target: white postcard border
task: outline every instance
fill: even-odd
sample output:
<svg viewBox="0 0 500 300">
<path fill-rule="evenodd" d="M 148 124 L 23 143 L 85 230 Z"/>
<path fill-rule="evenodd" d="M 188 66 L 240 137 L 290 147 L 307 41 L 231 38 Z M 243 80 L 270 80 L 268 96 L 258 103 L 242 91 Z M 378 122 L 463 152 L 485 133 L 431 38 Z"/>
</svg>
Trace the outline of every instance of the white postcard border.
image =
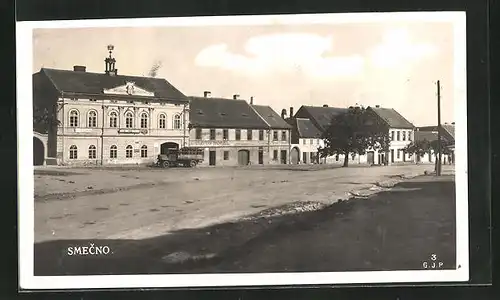
<svg viewBox="0 0 500 300">
<path fill-rule="evenodd" d="M 445 282 L 467 281 L 469 277 L 468 215 L 467 142 L 466 61 L 465 12 L 407 12 L 403 13 L 371 13 L 247 16 L 207 17 L 190 17 L 135 19 L 118 19 L 24 22 L 17 22 L 16 27 L 17 63 L 17 100 L 18 172 L 19 249 L 19 280 L 21 289 L 70 289 L 188 287 L 247 286 L 329 284 L 392 283 Z M 32 92 L 33 28 L 133 27 L 168 26 L 206 26 L 284 24 L 326 24 L 409 21 L 418 22 L 453 22 L 455 45 L 454 87 L 456 130 L 456 218 L 457 264 L 461 267 L 456 270 L 382 271 L 360 272 L 275 273 L 237 274 L 187 274 L 165 275 L 106 275 L 84 276 L 34 276 L 34 175 L 32 161 L 33 138 L 32 114 Z"/>
</svg>

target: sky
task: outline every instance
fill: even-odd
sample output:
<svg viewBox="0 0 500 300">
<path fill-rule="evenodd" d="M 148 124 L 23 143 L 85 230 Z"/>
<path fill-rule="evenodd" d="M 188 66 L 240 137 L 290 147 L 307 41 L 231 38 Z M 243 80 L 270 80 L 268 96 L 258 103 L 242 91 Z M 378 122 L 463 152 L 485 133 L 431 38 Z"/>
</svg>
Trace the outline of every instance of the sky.
<svg viewBox="0 0 500 300">
<path fill-rule="evenodd" d="M 454 72 L 453 26 L 452 22 L 392 21 L 394 22 L 285 25 L 281 24 L 259 25 L 158 27 L 66 28 L 34 29 L 33 34 L 33 72 L 38 72 L 42 67 L 71 70 L 74 65 L 85 65 L 88 72 L 104 72 L 104 58 L 108 55 L 107 44 L 113 44 L 118 74 L 146 76 L 154 65 L 160 65 L 156 76 L 165 78 L 187 96 L 202 96 L 204 91 L 211 91 L 213 97 L 224 97 L 231 98 L 233 94 L 239 94 L 241 99 L 254 98 L 254 104 L 269 105 L 278 113 L 284 108 L 294 107 L 295 111 L 302 105 L 345 107 L 355 104 L 393 108 L 417 126 L 437 124 L 436 80 L 441 81 L 441 122 L 454 122 L 453 76 Z"/>
</svg>

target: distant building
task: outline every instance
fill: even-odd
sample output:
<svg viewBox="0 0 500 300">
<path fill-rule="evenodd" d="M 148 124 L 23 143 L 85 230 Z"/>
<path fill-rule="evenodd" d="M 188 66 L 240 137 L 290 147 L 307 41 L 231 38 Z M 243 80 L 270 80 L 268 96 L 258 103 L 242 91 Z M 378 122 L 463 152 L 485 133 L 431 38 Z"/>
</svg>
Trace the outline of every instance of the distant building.
<svg viewBox="0 0 500 300">
<path fill-rule="evenodd" d="M 302 125 L 304 128 L 309 127 L 309 123 L 315 126 L 320 133 L 319 136 L 321 137 L 322 133 L 327 130 L 332 119 L 333 118 L 348 111 L 348 109 L 346 108 L 331 107 L 326 104 L 322 106 L 307 106 L 305 105 L 301 106 L 292 119 L 303 119 L 296 124 Z M 308 142 L 313 143 L 309 150 L 314 152 L 315 160 L 307 160 L 310 161 L 315 161 L 320 163 L 335 164 L 343 164 L 344 160 L 344 155 L 341 154 L 327 157 L 321 160 L 319 158 L 317 153 L 319 148 L 324 147 L 324 140 L 320 138 L 316 141 L 315 139 L 309 139 Z M 362 163 L 366 162 L 365 156 L 360 156 L 356 154 L 349 155 L 349 163 Z M 304 132 L 307 132 L 313 133 L 311 129 Z M 293 115 L 293 108 L 289 114 Z M 306 118 L 310 122 L 304 121 Z"/>
<path fill-rule="evenodd" d="M 269 107 L 253 105 L 243 100 L 238 100 L 238 95 L 234 95 L 233 99 L 217 98 L 210 96 L 210 92 L 205 92 L 204 97 L 190 97 L 191 102 L 190 125 L 190 146 L 205 148 L 205 160 L 203 164 L 211 166 L 229 166 L 255 164 L 288 164 L 290 127 L 284 120 L 280 120 L 279 115 Z"/>
<path fill-rule="evenodd" d="M 441 137 L 448 145 L 447 147 L 450 153 L 449 155 L 442 155 L 442 161 L 445 165 L 449 163 L 453 164 L 455 160 L 454 150 L 455 150 L 455 123 L 445 123 L 441 125 L 442 130 L 441 133 Z M 430 142 L 437 141 L 438 137 L 438 126 L 423 126 L 415 128 L 415 140 L 426 140 Z M 431 150 L 422 157 L 417 157 L 415 158 L 417 162 L 435 162 L 435 153 Z"/>
<path fill-rule="evenodd" d="M 318 149 L 320 147 L 321 131 L 314 125 L 310 119 L 304 118 L 298 118 L 294 117 L 290 118 L 286 118 L 286 110 L 282 110 L 282 118 L 286 120 L 292 127 L 291 136 L 291 151 L 290 149 L 291 164 L 300 164 L 317 163 L 319 162 Z M 290 115 L 293 115 L 293 108 L 290 108 Z"/>
<path fill-rule="evenodd" d="M 414 130 L 415 126 L 394 109 L 390 108 L 383 108 L 377 105 L 374 107 L 367 107 L 367 110 L 372 111 L 383 122 L 387 125 L 390 139 L 390 144 L 389 151 L 385 152 L 370 150 L 367 153 L 367 162 L 370 164 L 386 164 L 409 163 L 414 161 L 412 155 L 404 151 L 405 147 L 411 143 L 414 138 Z"/>
<path fill-rule="evenodd" d="M 152 163 L 158 154 L 169 148 L 178 148 L 186 145 L 189 137 L 187 127 L 189 104 L 188 98 L 165 79 L 156 78 L 119 75 L 115 66 L 116 60 L 111 56 L 112 46 L 108 49 L 110 54 L 105 60 L 105 71 L 101 73 L 86 72 L 86 66 L 75 66 L 73 70 L 60 70 L 43 68 L 37 73 L 33 74 L 33 95 L 34 115 L 44 111 L 50 121 L 34 123 L 34 164 L 84 165 L 131 164 Z"/>
</svg>

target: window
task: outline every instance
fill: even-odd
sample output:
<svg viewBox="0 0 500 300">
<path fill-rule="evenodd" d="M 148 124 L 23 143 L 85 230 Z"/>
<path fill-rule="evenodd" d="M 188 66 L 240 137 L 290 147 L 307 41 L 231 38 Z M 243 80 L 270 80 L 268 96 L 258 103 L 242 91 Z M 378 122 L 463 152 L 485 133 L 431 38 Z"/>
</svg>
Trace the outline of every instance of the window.
<svg viewBox="0 0 500 300">
<path fill-rule="evenodd" d="M 286 141 L 287 140 L 287 136 L 286 131 L 282 131 L 282 136 L 281 137 L 282 141 Z"/>
<path fill-rule="evenodd" d="M 117 147 L 116 145 L 112 145 L 110 148 L 110 158 L 112 158 L 116 159 L 117 157 Z"/>
<path fill-rule="evenodd" d="M 125 116 L 126 126 L 126 128 L 132 128 L 133 126 L 133 114 L 131 112 L 127 112 Z"/>
<path fill-rule="evenodd" d="M 302 144 L 305 145 L 306 143 L 306 139 L 302 139 Z"/>
<path fill-rule="evenodd" d="M 159 128 L 162 129 L 166 129 L 166 115 L 164 114 L 160 114 L 159 117 Z"/>
<path fill-rule="evenodd" d="M 126 146 L 126 158 L 132 158 L 132 156 L 133 150 L 131 145 L 127 145 L 129 146 Z"/>
<path fill-rule="evenodd" d="M 277 131 L 273 131 L 273 141 L 277 141 L 278 139 L 278 132 Z"/>
<path fill-rule="evenodd" d="M 406 141 L 406 131 L 401 132 L 403 133 L 402 137 L 402 141 Z"/>
<path fill-rule="evenodd" d="M 391 141 L 394 141 L 394 137 L 395 133 L 394 131 L 391 131 L 391 138 L 390 136 Z"/>
<path fill-rule="evenodd" d="M 264 140 L 264 131 L 263 130 L 259 130 L 259 140 L 262 140 L 260 141 Z"/>
<path fill-rule="evenodd" d="M 247 131 L 247 140 L 253 140 L 253 130 L 249 129 Z"/>
<path fill-rule="evenodd" d="M 97 113 L 94 111 L 90 111 L 88 114 L 88 127 L 97 127 Z"/>
<path fill-rule="evenodd" d="M 278 150 L 273 150 L 273 160 L 277 160 L 278 158 Z"/>
<path fill-rule="evenodd" d="M 409 131 L 408 134 L 408 141 L 411 141 L 412 140 L 411 135 L 411 131 Z"/>
<path fill-rule="evenodd" d="M 400 141 L 400 131 L 397 131 L 397 141 Z"/>
<path fill-rule="evenodd" d="M 228 129 L 223 129 L 223 140 L 228 140 Z"/>
<path fill-rule="evenodd" d="M 111 128 L 115 128 L 117 127 L 117 123 L 118 117 L 117 113 L 113 111 L 113 112 L 110 113 L 110 116 L 109 125 Z"/>
<path fill-rule="evenodd" d="M 174 120 L 174 129 L 181 129 L 181 116 L 179 115 L 175 115 Z"/>
<path fill-rule="evenodd" d="M 77 147 L 76 145 L 71 145 L 73 146 L 70 146 L 69 154 L 69 158 L 72 159 L 76 159 L 78 158 L 78 154 Z"/>
<path fill-rule="evenodd" d="M 216 130 L 214 129 L 210 129 L 210 140 L 215 140 L 216 138 Z"/>
<path fill-rule="evenodd" d="M 78 125 L 78 118 L 79 116 L 78 111 L 74 110 L 72 110 L 71 112 L 70 110 L 70 114 L 69 121 L 70 127 L 77 127 Z"/>
<path fill-rule="evenodd" d="M 229 151 L 224 151 L 223 154 L 223 159 L 225 160 L 229 160 Z"/>
<path fill-rule="evenodd" d="M 195 139 L 200 140 L 201 140 L 202 136 L 202 129 L 200 128 L 196 128 L 195 131 Z"/>
<path fill-rule="evenodd" d="M 338 163 L 339 159 L 339 154 L 336 154 L 335 157 L 335 161 L 337 161 Z"/>
<path fill-rule="evenodd" d="M 148 114 L 144 113 L 143 113 L 141 115 L 141 121 L 140 125 L 142 129 L 148 128 Z"/>
<path fill-rule="evenodd" d="M 96 102 L 96 99 L 92 98 L 90 98 L 89 101 L 92 102 Z"/>
<path fill-rule="evenodd" d="M 396 152 L 398 152 L 395 154 L 398 156 L 396 156 L 398 160 L 400 158 L 400 154 L 401 150 L 399 148 Z"/>
<path fill-rule="evenodd" d="M 309 144 L 312 145 L 313 143 L 313 139 L 309 139 Z"/>
<path fill-rule="evenodd" d="M 240 140 L 241 138 L 241 131 L 240 129 L 236 129 L 235 132 L 235 138 L 236 140 Z"/>
<path fill-rule="evenodd" d="M 141 158 L 146 158 L 148 157 L 147 152 L 147 146 L 145 145 L 144 144 L 141 148 Z"/>
<path fill-rule="evenodd" d="M 96 146 L 94 145 L 90 145 L 89 147 L 88 154 L 88 158 L 91 159 L 96 159 Z"/>
</svg>

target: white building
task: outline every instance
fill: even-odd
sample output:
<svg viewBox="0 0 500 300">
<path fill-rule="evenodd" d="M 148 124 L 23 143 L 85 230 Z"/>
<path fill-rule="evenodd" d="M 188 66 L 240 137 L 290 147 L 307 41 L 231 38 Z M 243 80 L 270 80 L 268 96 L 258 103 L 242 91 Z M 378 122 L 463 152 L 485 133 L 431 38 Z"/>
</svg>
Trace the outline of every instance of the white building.
<svg viewBox="0 0 500 300">
<path fill-rule="evenodd" d="M 186 146 L 189 140 L 187 125 L 189 118 L 189 101 L 187 97 L 164 79 L 119 75 L 110 51 L 109 57 L 105 61 L 105 71 L 101 73 L 88 72 L 84 66 L 75 66 L 73 70 L 60 70 L 43 68 L 37 73 L 33 74 L 33 95 L 34 113 L 47 112 L 49 121 L 34 123 L 34 164 L 82 165 L 131 164 L 152 163 L 158 154 L 169 148 Z M 45 134 L 47 138 L 43 139 L 40 134 Z"/>
</svg>

